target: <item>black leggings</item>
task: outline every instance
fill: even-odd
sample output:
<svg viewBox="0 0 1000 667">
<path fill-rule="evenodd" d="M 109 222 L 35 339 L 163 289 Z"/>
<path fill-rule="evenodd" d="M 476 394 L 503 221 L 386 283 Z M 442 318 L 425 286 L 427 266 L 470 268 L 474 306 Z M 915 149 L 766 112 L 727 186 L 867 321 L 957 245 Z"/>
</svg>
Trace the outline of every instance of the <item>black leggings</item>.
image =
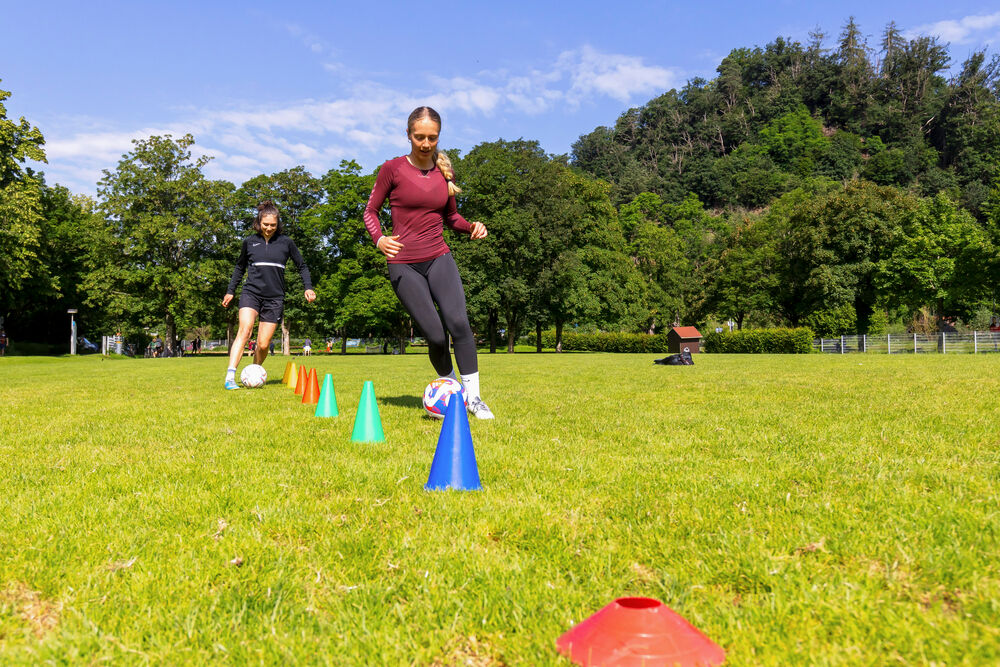
<svg viewBox="0 0 1000 667">
<path fill-rule="evenodd" d="M 411 264 L 388 264 L 389 276 L 394 291 L 428 341 L 430 361 L 440 376 L 448 375 L 453 369 L 447 343 L 445 328 L 452 335 L 455 359 L 461 374 L 478 373 L 477 355 L 475 341 L 468 318 L 464 289 L 454 260 L 450 252 L 429 261 Z"/>
</svg>

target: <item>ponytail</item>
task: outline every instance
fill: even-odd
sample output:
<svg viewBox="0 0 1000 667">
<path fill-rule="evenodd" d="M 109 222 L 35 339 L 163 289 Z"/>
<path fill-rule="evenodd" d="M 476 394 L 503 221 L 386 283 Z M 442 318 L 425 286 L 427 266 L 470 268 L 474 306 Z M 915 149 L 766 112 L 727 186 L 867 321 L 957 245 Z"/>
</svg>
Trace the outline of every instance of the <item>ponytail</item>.
<svg viewBox="0 0 1000 667">
<path fill-rule="evenodd" d="M 449 196 L 455 196 L 463 191 L 454 183 L 454 171 L 450 159 L 446 153 L 438 151 L 435 156 L 435 161 L 438 168 L 444 176 L 447 181 Z"/>
</svg>

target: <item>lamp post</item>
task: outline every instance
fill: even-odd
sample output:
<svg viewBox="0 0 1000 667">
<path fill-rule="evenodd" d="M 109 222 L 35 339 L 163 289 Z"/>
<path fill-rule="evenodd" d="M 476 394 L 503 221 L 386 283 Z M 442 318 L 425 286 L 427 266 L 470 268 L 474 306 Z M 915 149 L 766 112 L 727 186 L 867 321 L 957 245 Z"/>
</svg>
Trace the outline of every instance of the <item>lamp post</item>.
<svg viewBox="0 0 1000 667">
<path fill-rule="evenodd" d="M 76 326 L 74 316 L 79 310 L 72 308 L 67 310 L 67 312 L 71 317 L 71 328 L 70 351 L 70 355 L 76 355 Z"/>
</svg>

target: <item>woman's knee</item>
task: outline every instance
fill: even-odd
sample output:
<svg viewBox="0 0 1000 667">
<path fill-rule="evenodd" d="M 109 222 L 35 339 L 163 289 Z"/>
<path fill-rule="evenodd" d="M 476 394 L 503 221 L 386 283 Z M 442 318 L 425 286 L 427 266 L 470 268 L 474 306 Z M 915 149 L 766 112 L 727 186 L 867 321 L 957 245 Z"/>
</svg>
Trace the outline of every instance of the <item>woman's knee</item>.
<svg viewBox="0 0 1000 667">
<path fill-rule="evenodd" d="M 429 347 L 434 348 L 441 348 L 447 346 L 447 338 L 443 329 L 439 331 L 434 331 L 429 333 L 425 332 L 425 338 L 427 341 Z"/>
<path fill-rule="evenodd" d="M 265 330 L 263 332 L 258 329 L 258 345 L 265 347 L 269 346 L 273 338 L 275 332 L 273 331 L 269 332 Z"/>
<path fill-rule="evenodd" d="M 446 322 L 449 331 L 455 343 L 461 343 L 475 338 L 468 319 L 465 315 Z"/>
</svg>

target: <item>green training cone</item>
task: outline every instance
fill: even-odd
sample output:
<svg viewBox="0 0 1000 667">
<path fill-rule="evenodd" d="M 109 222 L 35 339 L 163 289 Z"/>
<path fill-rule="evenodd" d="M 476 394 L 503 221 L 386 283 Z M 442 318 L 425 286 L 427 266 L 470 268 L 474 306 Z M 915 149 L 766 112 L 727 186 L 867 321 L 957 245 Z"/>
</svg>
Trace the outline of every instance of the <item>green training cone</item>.
<svg viewBox="0 0 1000 667">
<path fill-rule="evenodd" d="M 354 424 L 351 440 L 355 442 L 384 442 L 385 440 L 372 381 L 365 381 Z"/>
<path fill-rule="evenodd" d="M 328 373 L 325 376 L 318 402 L 314 415 L 316 417 L 336 417 L 339 415 L 335 392 L 333 383 L 332 374 Z"/>
</svg>

